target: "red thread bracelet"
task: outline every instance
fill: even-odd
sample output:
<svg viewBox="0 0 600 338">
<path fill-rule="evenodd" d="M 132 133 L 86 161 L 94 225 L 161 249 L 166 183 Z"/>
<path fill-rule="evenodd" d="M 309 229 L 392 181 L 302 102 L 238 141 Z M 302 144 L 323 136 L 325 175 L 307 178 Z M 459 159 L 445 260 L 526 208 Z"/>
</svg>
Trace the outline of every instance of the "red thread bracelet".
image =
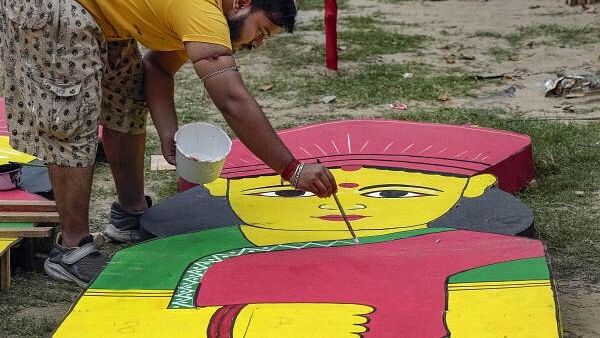
<svg viewBox="0 0 600 338">
<path fill-rule="evenodd" d="M 296 169 L 300 164 L 300 163 L 298 160 L 294 159 L 288 164 L 281 174 L 282 178 L 287 181 L 290 181 L 291 177 Z"/>
</svg>

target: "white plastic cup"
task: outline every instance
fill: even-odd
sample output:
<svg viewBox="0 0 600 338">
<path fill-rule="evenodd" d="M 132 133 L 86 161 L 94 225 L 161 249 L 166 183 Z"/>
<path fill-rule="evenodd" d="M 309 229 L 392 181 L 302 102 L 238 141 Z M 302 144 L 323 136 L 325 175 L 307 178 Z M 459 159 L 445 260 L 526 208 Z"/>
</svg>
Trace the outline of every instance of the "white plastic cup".
<svg viewBox="0 0 600 338">
<path fill-rule="evenodd" d="M 190 183 L 201 184 L 212 182 L 220 176 L 225 160 L 231 149 L 232 141 L 222 129 L 212 124 L 200 122 L 185 125 L 178 130 L 175 135 L 176 148 L 177 174 Z"/>
</svg>

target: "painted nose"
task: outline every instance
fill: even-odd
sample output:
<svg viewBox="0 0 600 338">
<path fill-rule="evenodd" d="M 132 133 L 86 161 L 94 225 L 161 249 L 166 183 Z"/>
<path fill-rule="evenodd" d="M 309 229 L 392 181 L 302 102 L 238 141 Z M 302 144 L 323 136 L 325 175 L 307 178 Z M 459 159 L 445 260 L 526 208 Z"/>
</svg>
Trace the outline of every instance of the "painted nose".
<svg viewBox="0 0 600 338">
<path fill-rule="evenodd" d="M 320 207 L 318 208 L 325 210 L 338 210 L 337 206 L 335 205 L 322 204 L 318 206 Z M 366 205 L 362 204 L 356 204 L 349 208 L 346 209 L 349 210 L 357 210 L 366 209 L 367 207 Z"/>
</svg>

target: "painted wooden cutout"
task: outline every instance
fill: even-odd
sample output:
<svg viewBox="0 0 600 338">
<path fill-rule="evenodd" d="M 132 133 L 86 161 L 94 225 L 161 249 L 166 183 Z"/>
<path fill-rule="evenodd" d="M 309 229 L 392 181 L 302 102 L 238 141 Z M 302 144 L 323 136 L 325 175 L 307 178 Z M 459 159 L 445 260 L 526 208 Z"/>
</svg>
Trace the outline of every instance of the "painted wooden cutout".
<svg viewBox="0 0 600 338">
<path fill-rule="evenodd" d="M 511 192 L 524 187 L 533 176 L 530 139 L 523 135 L 481 128 L 379 120 L 335 122 L 281 132 L 282 137 L 297 157 L 309 162 L 319 159 L 332 170 L 339 184 L 339 196 L 361 241 L 354 245 L 332 199 L 321 199 L 289 186 L 236 141 L 220 180 L 182 193 L 154 207 L 141 219 L 146 236 L 165 236 L 119 251 L 101 275 L 94 281 L 56 332 L 55 337 L 77 337 L 84 331 L 88 337 L 138 336 L 143 337 L 334 337 L 559 337 L 557 309 L 542 242 L 516 235 L 532 228 L 531 211 L 513 196 L 493 187 L 497 184 Z"/>
</svg>

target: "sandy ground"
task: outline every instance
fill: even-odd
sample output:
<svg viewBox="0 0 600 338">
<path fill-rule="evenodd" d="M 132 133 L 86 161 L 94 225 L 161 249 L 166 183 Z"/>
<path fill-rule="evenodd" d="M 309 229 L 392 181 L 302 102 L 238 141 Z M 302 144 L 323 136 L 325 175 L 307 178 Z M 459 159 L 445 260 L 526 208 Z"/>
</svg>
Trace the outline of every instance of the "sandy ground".
<svg viewBox="0 0 600 338">
<path fill-rule="evenodd" d="M 466 107 L 507 109 L 514 113 L 530 116 L 577 118 L 600 117 L 600 96 L 575 99 L 545 98 L 544 80 L 557 78 L 557 74 L 580 75 L 597 75 L 600 64 L 600 44 L 566 45 L 550 41 L 551 37 L 537 37 L 523 40 L 524 47 L 516 50 L 511 57 L 500 61 L 488 53 L 491 47 L 497 47 L 511 50 L 510 44 L 504 39 L 477 36 L 482 32 L 496 33 L 506 35 L 516 32 L 520 26 L 556 25 L 568 27 L 599 27 L 600 15 L 590 10 L 564 5 L 564 1 L 554 0 L 520 1 L 510 0 L 495 0 L 491 1 L 442 1 L 410 2 L 366 8 L 361 10 L 366 15 L 377 12 L 384 13 L 386 20 L 395 20 L 410 24 L 404 32 L 428 35 L 436 40 L 420 55 L 393 55 L 385 58 L 400 61 L 423 62 L 444 68 L 456 68 L 472 73 L 484 75 L 508 74 L 508 78 L 499 85 L 495 82 L 481 89 L 474 98 L 453 98 L 448 105 Z M 452 54 L 456 55 L 456 63 L 448 64 L 445 57 Z M 462 60 L 460 54 L 476 60 Z M 367 0 L 357 0 L 366 4 Z"/>
<path fill-rule="evenodd" d="M 580 281 L 558 281 L 556 286 L 558 299 L 561 313 L 561 318 L 563 323 L 564 337 L 580 338 L 584 338 L 600 337 L 600 324 L 598 320 L 600 317 L 600 286 L 590 286 Z"/>
</svg>

